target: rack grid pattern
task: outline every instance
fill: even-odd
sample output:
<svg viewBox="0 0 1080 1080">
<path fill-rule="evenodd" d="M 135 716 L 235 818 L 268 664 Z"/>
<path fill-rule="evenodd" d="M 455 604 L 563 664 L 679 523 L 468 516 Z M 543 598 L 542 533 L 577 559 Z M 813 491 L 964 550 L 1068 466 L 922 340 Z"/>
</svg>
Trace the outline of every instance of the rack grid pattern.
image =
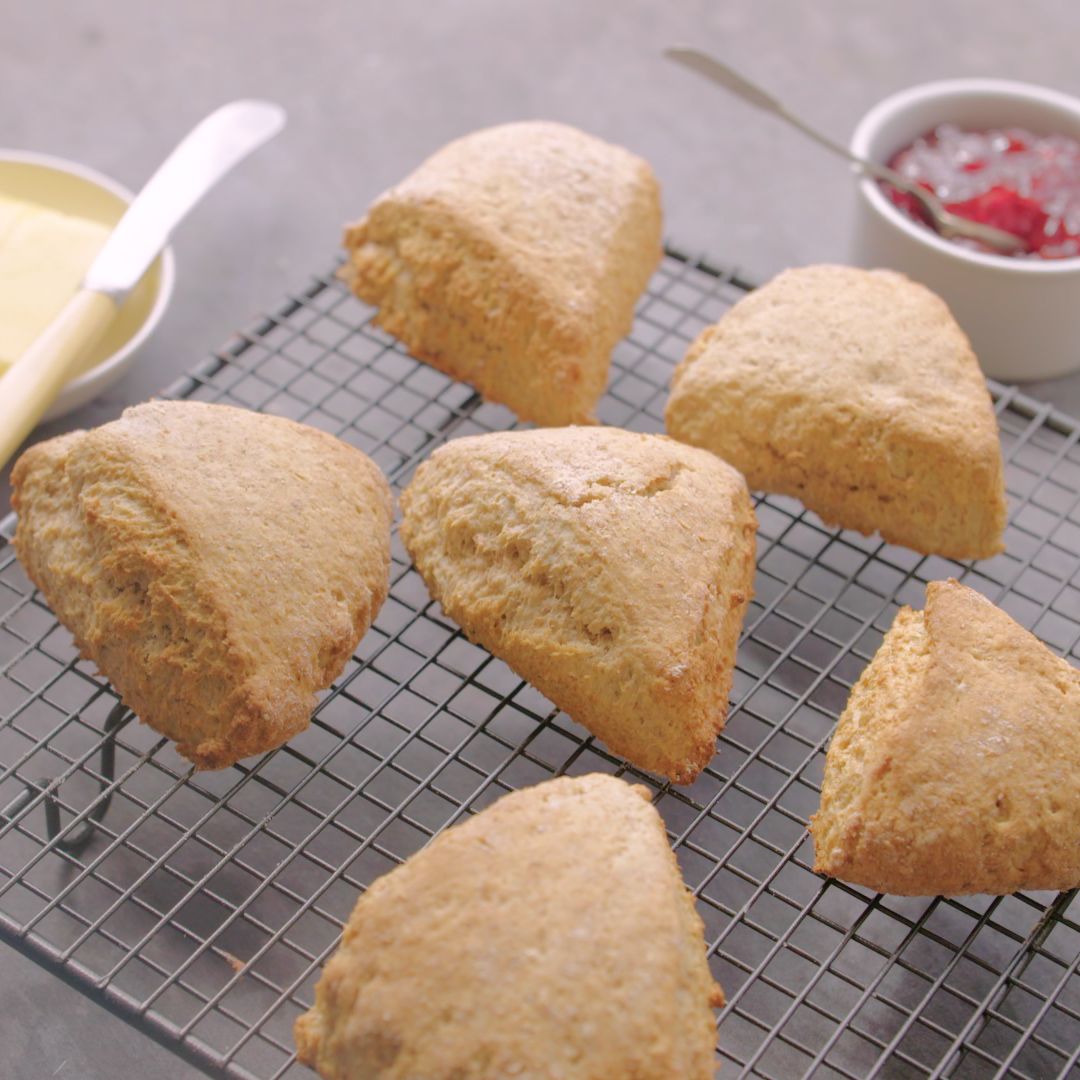
<svg viewBox="0 0 1080 1080">
<path fill-rule="evenodd" d="M 740 643 L 731 714 L 712 764 L 692 787 L 674 788 L 629 768 L 485 651 L 469 643 L 432 602 L 394 534 L 391 596 L 340 679 L 322 698 L 309 729 L 276 753 L 216 773 L 194 773 L 169 744 L 123 711 L 111 689 L 78 654 L 13 557 L 11 516 L 0 529 L 0 936 L 213 1075 L 268 1078 L 310 1075 L 295 1062 L 291 1031 L 360 891 L 440 831 L 508 791 L 562 773 L 611 772 L 649 785 L 706 927 L 710 964 L 730 1000 L 719 1019 L 717 1059 L 727 1077 L 1075 1077 L 1080 1057 L 1080 904 L 1075 893 L 920 899 L 881 896 L 814 875 L 806 822 L 817 806 L 825 746 L 848 693 L 902 604 L 922 605 L 925 582 L 954 575 L 991 598 L 1075 665 L 1080 655 L 1080 424 L 1009 389 L 993 387 L 1007 466 L 1011 514 L 1005 554 L 971 565 L 925 556 L 827 527 L 792 499 L 761 497 L 755 594 Z M 165 396 L 225 402 L 286 416 L 328 430 L 372 455 L 398 490 L 429 451 L 451 437 L 513 427 L 514 416 L 410 357 L 338 282 L 331 268 L 171 388 Z M 640 304 L 633 332 L 616 350 L 600 420 L 641 431 L 659 431 L 670 373 L 691 339 L 747 290 L 734 274 L 670 249 Z M 50 840 L 47 815 L 58 817 L 60 832 Z"/>
</svg>

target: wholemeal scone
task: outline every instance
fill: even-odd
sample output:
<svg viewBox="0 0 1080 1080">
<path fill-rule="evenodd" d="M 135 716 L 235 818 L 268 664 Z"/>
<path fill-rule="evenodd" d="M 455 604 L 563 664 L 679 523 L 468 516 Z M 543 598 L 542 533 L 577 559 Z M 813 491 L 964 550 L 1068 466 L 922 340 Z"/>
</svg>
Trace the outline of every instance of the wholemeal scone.
<svg viewBox="0 0 1080 1080">
<path fill-rule="evenodd" d="M 496 433 L 453 440 L 420 466 L 402 498 L 401 536 L 432 594 L 469 637 L 497 655 L 566 712 L 634 764 L 689 784 L 714 755 L 716 736 L 725 719 L 738 636 L 752 588 L 756 521 L 743 478 L 713 455 L 666 438 L 610 428 L 567 428 Z"/>
<path fill-rule="evenodd" d="M 1002 551 L 1006 507 L 1000 446 L 992 403 L 971 346 L 944 303 L 927 289 L 892 271 L 814 266 L 788 271 L 746 296 L 696 339 L 675 372 L 666 413 L 666 430 L 676 438 L 712 450 L 744 473 L 751 488 L 794 496 L 826 521 L 926 553 L 960 559 L 985 558 Z"/>
<path fill-rule="evenodd" d="M 562 777 L 505 796 L 473 818 L 446 831 L 408 861 L 376 881 L 356 904 L 337 951 L 327 964 L 316 988 L 316 1003 L 294 1026 L 299 1058 L 329 1080 L 496 1080 L 504 1078 L 712 1080 L 716 1024 L 711 1008 L 724 1002 L 707 964 L 702 925 L 646 789 L 597 773 L 581 778 Z"/>
<path fill-rule="evenodd" d="M 924 612 L 903 608 L 851 694 L 828 751 L 819 813 L 811 821 L 817 871 L 885 893 L 904 895 L 1006 894 L 1018 890 L 1066 890 L 1080 885 L 1080 673 L 978 593 L 952 580 L 928 584 Z"/>
<path fill-rule="evenodd" d="M 509 124 L 476 132 L 447 144 L 397 186 L 380 196 L 362 220 L 346 230 L 344 242 L 349 257 L 343 275 L 358 296 L 378 308 L 377 321 L 421 359 L 476 388 L 487 399 L 507 405 L 521 418 L 546 426 L 589 422 L 606 384 L 611 350 L 631 328 L 635 304 L 661 257 L 661 216 L 658 185 L 648 164 L 626 150 L 562 124 L 536 121 Z"/>
<path fill-rule="evenodd" d="M 222 405 L 161 401 L 129 408 L 119 420 L 89 431 L 76 431 L 29 448 L 12 470 L 13 502 L 19 516 L 15 545 L 18 557 L 86 658 L 93 660 L 140 719 L 176 742 L 178 751 L 201 768 L 218 768 L 278 746 L 308 725 L 316 694 L 339 674 L 388 592 L 391 503 L 388 485 L 376 465 L 361 452 L 311 427 Z"/>
</svg>

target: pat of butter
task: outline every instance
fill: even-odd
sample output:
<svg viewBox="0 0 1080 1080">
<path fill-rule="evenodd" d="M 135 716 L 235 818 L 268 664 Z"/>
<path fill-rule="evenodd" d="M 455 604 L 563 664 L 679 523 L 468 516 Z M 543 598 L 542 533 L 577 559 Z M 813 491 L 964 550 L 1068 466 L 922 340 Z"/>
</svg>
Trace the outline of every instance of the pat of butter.
<svg viewBox="0 0 1080 1080">
<path fill-rule="evenodd" d="M 15 361 L 55 317 L 77 290 L 87 270 L 109 235 L 110 227 L 97 222 L 66 214 L 32 203 L 0 197 L 0 372 Z"/>
</svg>

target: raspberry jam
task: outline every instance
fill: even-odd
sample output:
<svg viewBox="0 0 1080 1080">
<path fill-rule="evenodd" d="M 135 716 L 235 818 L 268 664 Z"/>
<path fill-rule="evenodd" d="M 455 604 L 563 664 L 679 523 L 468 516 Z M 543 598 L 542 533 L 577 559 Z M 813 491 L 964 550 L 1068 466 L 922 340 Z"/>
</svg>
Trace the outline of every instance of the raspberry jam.
<svg viewBox="0 0 1080 1080">
<path fill-rule="evenodd" d="M 1039 136 L 1020 129 L 966 131 L 944 123 L 895 155 L 888 165 L 936 194 L 948 210 L 960 216 L 1008 231 L 1022 238 L 1027 248 L 1016 256 L 1055 259 L 1080 256 L 1080 142 L 1062 135 Z M 913 219 L 926 223 L 922 209 L 914 198 L 882 183 L 884 193 Z M 952 241 L 979 250 L 988 250 L 976 242 L 965 239 Z"/>
</svg>

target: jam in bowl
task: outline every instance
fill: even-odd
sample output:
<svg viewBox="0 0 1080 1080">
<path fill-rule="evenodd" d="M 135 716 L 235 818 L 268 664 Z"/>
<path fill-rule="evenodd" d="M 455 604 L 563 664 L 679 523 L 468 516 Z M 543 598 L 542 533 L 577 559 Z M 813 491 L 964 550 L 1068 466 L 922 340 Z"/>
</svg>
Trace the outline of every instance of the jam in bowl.
<svg viewBox="0 0 1080 1080">
<path fill-rule="evenodd" d="M 953 124 L 941 124 L 894 154 L 888 163 L 896 171 L 936 194 L 946 208 L 956 215 L 1010 232 L 1024 240 L 1024 248 L 1015 254 L 1019 258 L 1059 259 L 1080 256 L 1080 141 L 1064 135 L 1038 135 L 1019 127 L 969 131 Z M 913 219 L 925 223 L 923 208 L 914 197 L 883 183 L 881 188 L 890 200 Z M 989 251 L 975 241 L 959 238 L 952 241 L 979 250 Z"/>
<path fill-rule="evenodd" d="M 1009 257 L 943 236 L 894 202 L 888 188 L 865 174 L 856 183 L 850 259 L 858 266 L 894 268 L 928 287 L 944 300 L 968 336 L 986 375 L 1005 381 L 1049 379 L 1080 370 L 1080 256 L 1076 215 L 1080 182 L 1080 99 L 1049 88 L 1000 79 L 966 78 L 926 83 L 898 91 L 871 108 L 856 126 L 849 145 L 853 153 L 873 161 L 891 163 L 936 190 L 949 208 L 1025 236 L 1029 253 Z"/>
</svg>

